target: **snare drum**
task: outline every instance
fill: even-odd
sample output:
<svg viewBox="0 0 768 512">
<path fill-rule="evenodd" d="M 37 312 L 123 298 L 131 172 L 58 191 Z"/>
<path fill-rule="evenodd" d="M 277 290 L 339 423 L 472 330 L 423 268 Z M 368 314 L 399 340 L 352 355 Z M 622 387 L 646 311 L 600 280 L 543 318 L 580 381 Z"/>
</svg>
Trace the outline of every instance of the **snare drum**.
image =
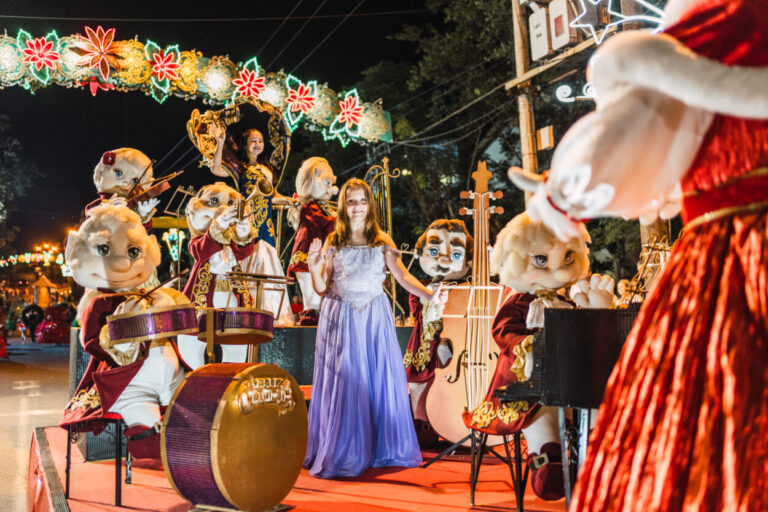
<svg viewBox="0 0 768 512">
<path fill-rule="evenodd" d="M 262 511 L 278 505 L 291 489 L 299 475 L 305 454 L 307 439 L 307 412 L 304 397 L 295 379 L 280 367 L 268 364 L 230 363 L 206 365 L 189 374 L 176 392 L 164 417 L 161 441 L 162 462 L 166 475 L 177 493 L 197 506 L 228 510 L 233 509 L 249 512 Z"/>
</svg>

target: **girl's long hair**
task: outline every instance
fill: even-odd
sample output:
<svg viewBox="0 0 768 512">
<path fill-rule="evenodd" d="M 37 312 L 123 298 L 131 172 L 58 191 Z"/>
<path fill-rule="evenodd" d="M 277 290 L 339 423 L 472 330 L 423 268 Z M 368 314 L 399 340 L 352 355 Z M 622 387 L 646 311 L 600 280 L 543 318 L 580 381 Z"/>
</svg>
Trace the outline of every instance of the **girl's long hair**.
<svg viewBox="0 0 768 512">
<path fill-rule="evenodd" d="M 247 142 L 252 132 L 257 132 L 262 136 L 263 144 L 263 150 L 257 157 L 257 163 L 269 169 L 269 170 L 272 175 L 273 186 L 276 179 L 274 167 L 271 164 L 267 155 L 268 146 L 267 145 L 268 143 L 260 129 L 252 128 L 244 131 L 241 136 L 240 145 L 238 152 L 238 157 L 242 163 L 244 170 L 249 161 L 247 153 Z"/>
<path fill-rule="evenodd" d="M 349 244 L 349 238 L 351 234 L 350 225 L 350 221 L 347 212 L 346 203 L 348 190 L 353 189 L 363 189 L 368 207 L 365 219 L 364 231 L 367 246 L 373 247 L 385 244 L 385 240 L 381 235 L 381 231 L 378 224 L 376 205 L 372 190 L 366 182 L 356 178 L 352 178 L 342 186 L 339 196 L 336 225 L 334 230 L 328 237 L 329 243 L 338 250 Z"/>
</svg>

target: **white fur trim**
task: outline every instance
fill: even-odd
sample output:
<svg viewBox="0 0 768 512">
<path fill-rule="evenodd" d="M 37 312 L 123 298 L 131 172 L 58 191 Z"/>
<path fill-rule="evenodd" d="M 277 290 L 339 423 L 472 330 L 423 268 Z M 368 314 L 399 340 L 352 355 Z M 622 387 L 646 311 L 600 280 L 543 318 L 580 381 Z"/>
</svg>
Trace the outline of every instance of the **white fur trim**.
<svg viewBox="0 0 768 512">
<path fill-rule="evenodd" d="M 673 38 L 662 34 L 655 36 L 645 31 L 627 31 L 612 38 L 603 45 L 591 61 L 590 72 L 597 94 L 598 111 L 604 103 L 600 94 L 611 91 L 616 85 L 629 84 L 657 91 L 691 106 L 717 113 L 752 119 L 768 119 L 768 90 L 765 86 L 768 81 L 768 67 L 753 67 L 729 66 L 696 54 Z"/>
</svg>

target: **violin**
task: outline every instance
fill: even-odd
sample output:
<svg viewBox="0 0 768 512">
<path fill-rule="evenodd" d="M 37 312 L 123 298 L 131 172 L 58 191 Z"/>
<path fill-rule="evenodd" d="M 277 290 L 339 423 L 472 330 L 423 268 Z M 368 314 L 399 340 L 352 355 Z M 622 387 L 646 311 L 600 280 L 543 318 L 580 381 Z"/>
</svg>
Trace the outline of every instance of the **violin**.
<svg viewBox="0 0 768 512">
<path fill-rule="evenodd" d="M 185 171 L 181 170 L 166 176 L 154 179 L 148 184 L 137 184 L 129 193 L 126 199 L 127 206 L 134 209 L 138 203 L 154 198 L 166 191 L 170 188 L 169 181 L 174 178 L 182 174 Z"/>
</svg>

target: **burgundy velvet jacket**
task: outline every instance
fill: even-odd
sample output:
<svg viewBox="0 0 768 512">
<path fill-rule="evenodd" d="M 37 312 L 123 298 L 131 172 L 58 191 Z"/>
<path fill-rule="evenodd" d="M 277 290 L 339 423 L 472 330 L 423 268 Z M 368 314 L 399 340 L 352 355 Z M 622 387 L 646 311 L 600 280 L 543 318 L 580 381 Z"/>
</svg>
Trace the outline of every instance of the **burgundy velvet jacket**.
<svg viewBox="0 0 768 512">
<path fill-rule="evenodd" d="M 92 356 L 89 364 L 72 398 L 66 408 L 60 426 L 64 428 L 72 424 L 78 431 L 94 431 L 97 435 L 104 427 L 104 423 L 98 421 L 114 403 L 142 366 L 146 355 L 146 345 L 136 362 L 126 366 L 120 366 L 100 347 L 99 338 L 102 327 L 107 323 L 107 316 L 111 315 L 120 303 L 126 300 L 125 296 L 109 294 L 95 297 L 89 304 L 83 315 L 82 334 L 85 350 Z"/>
<path fill-rule="evenodd" d="M 496 389 L 518 381 L 517 375 L 513 372 L 512 367 L 518 357 L 513 350 L 525 341 L 527 337 L 536 333 L 538 329 L 527 329 L 526 319 L 531 302 L 536 299 L 535 295 L 527 293 L 512 294 L 499 309 L 494 319 L 492 327 L 492 335 L 499 349 L 499 354 L 496 369 L 483 402 L 474 411 L 464 412 L 464 422 L 469 427 L 493 435 L 508 435 L 519 431 L 528 425 L 539 407 L 539 403 L 516 402 L 502 405 L 493 394 Z"/>
<path fill-rule="evenodd" d="M 217 277 L 210 272 L 210 258 L 215 254 L 223 250 L 224 245 L 213 239 L 210 234 L 206 234 L 193 238 L 189 243 L 188 248 L 195 261 L 188 281 L 183 292 L 196 307 L 213 307 L 213 294 L 215 290 Z M 252 240 L 249 244 L 241 245 L 233 242 L 230 246 L 237 261 L 241 261 L 251 255 L 254 249 L 254 244 Z M 243 298 L 236 293 L 239 303 Z"/>
<path fill-rule="evenodd" d="M 433 380 L 437 361 L 435 351 L 440 338 L 441 328 L 429 340 L 425 340 L 423 348 L 421 339 L 423 331 L 423 305 L 418 295 L 409 294 L 409 306 L 411 314 L 414 318 L 414 325 L 405 353 L 404 362 L 407 380 L 414 383 L 427 382 Z M 422 284 L 427 284 L 431 280 L 421 280 Z"/>
<path fill-rule="evenodd" d="M 329 216 L 324 214 L 318 202 L 314 200 L 303 205 L 300 214 L 299 226 L 297 230 L 291 257 L 287 271 L 288 277 L 295 277 L 295 272 L 309 272 L 307 261 L 307 255 L 310 245 L 314 239 L 320 238 L 323 242 L 334 229 L 336 220 L 335 216 Z"/>
</svg>

